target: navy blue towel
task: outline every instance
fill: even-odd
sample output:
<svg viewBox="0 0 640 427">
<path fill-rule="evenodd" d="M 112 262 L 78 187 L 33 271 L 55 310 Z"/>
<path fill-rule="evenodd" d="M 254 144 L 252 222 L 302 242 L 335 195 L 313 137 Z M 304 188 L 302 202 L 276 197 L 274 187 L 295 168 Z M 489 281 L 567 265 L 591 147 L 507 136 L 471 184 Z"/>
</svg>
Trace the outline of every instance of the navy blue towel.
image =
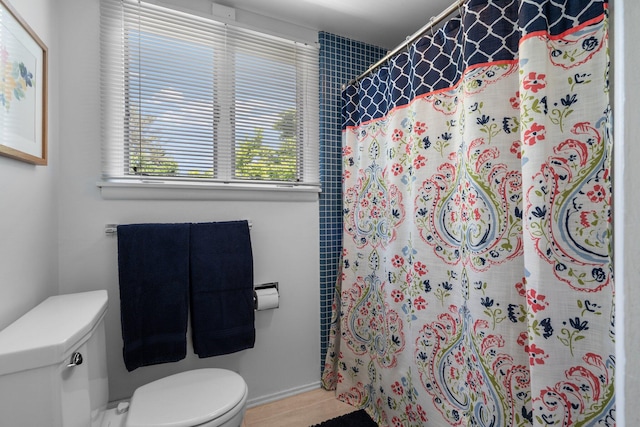
<svg viewBox="0 0 640 427">
<path fill-rule="evenodd" d="M 200 358 L 232 353 L 254 347 L 255 337 L 253 290 L 253 260 L 248 221 L 225 222 L 192 224 L 190 240 L 191 310 L 192 334 L 194 350 Z"/>
<path fill-rule="evenodd" d="M 117 226 L 118 246 L 118 263 L 124 360 L 127 369 L 131 371 L 142 366 L 181 360 L 186 356 L 186 337 L 188 313 L 189 257 L 189 224 L 140 224 Z"/>
</svg>

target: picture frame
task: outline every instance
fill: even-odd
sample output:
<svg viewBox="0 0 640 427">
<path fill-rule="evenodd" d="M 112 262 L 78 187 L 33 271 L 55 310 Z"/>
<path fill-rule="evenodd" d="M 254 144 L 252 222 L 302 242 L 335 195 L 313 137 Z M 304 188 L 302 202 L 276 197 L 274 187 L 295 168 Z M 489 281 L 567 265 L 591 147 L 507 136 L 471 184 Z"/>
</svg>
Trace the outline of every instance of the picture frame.
<svg viewBox="0 0 640 427">
<path fill-rule="evenodd" d="M 5 0 L 0 0 L 0 155 L 37 165 L 47 165 L 47 96 L 48 48 L 11 5 Z"/>
</svg>

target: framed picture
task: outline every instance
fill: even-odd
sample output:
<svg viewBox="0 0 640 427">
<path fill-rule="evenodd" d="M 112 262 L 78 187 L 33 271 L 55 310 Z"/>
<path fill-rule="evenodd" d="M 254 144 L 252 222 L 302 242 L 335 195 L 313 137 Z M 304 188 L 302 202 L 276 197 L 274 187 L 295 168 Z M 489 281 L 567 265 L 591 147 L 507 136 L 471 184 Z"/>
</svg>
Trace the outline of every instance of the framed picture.
<svg viewBox="0 0 640 427">
<path fill-rule="evenodd" d="M 0 154 L 9 157 L 37 165 L 47 165 L 47 47 L 6 0 L 0 0 Z"/>
</svg>

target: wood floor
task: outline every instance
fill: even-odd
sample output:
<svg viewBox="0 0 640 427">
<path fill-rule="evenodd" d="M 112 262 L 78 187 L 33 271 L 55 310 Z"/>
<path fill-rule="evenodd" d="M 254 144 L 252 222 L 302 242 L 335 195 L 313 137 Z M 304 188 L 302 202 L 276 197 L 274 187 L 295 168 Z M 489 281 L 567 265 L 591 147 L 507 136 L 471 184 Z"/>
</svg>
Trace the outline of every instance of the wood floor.
<svg viewBox="0 0 640 427">
<path fill-rule="evenodd" d="M 327 391 L 323 389 L 318 389 L 294 396 L 248 409 L 244 418 L 243 427 L 307 427 L 321 422 L 356 410 L 357 409 L 336 399 L 333 391 Z"/>
</svg>

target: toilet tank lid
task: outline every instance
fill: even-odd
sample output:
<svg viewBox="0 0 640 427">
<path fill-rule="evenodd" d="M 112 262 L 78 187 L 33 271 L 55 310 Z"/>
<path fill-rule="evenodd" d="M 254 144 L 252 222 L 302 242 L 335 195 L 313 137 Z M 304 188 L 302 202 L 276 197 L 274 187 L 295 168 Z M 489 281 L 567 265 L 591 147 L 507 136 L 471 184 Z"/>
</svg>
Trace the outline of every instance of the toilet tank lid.
<svg viewBox="0 0 640 427">
<path fill-rule="evenodd" d="M 48 298 L 0 332 L 0 375 L 57 364 L 64 360 L 83 343 L 88 339 L 103 318 L 107 307 L 108 296 L 105 290 L 54 296 Z"/>
</svg>

